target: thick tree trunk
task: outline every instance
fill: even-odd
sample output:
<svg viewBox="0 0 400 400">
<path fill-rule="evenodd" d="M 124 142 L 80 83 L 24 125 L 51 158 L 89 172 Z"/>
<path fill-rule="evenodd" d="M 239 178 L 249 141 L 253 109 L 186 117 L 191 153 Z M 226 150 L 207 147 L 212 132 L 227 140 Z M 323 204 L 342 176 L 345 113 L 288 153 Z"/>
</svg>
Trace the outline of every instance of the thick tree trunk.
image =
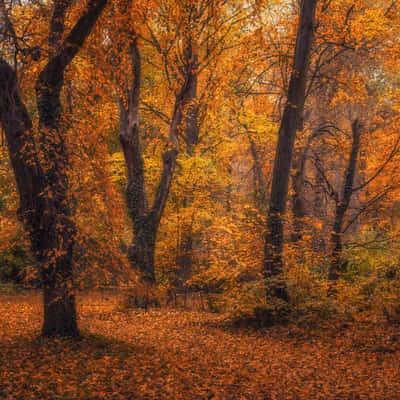
<svg viewBox="0 0 400 400">
<path fill-rule="evenodd" d="M 288 302 L 288 295 L 285 282 L 280 276 L 283 271 L 283 262 L 282 257 L 284 236 L 283 231 L 283 216 L 286 210 L 286 204 L 290 171 L 297 126 L 300 122 L 304 106 L 306 81 L 314 29 L 314 23 L 317 0 L 302 0 L 300 19 L 298 27 L 294 63 L 289 85 L 287 102 L 284 111 L 279 132 L 277 148 L 275 158 L 267 224 L 267 233 L 265 242 L 264 263 L 264 274 L 267 281 L 274 276 L 274 283 L 267 287 L 267 296 L 272 296 Z"/>
<path fill-rule="evenodd" d="M 48 185 L 46 176 L 37 158 L 30 118 L 19 94 L 15 73 L 5 61 L 0 61 L 0 120 L 5 131 L 11 160 L 15 175 L 20 198 L 22 218 L 30 233 L 33 251 L 40 265 L 42 284 L 44 288 L 44 322 L 42 331 L 43 335 L 48 336 L 60 335 L 65 336 L 76 336 L 78 332 L 74 299 L 72 294 L 68 294 L 67 282 L 72 274 L 72 248 L 70 238 L 74 231 L 69 222 L 64 220 L 64 216 L 56 217 L 53 203 L 48 196 L 43 195 Z M 56 257 L 54 252 L 58 249 L 64 251 L 64 255 Z M 66 242 L 62 247 L 59 242 Z"/>
<path fill-rule="evenodd" d="M 132 245 L 129 250 L 129 258 L 132 263 L 133 268 L 140 271 L 142 276 L 142 280 L 145 284 L 154 285 L 156 282 L 155 267 L 154 263 L 155 255 L 155 246 L 160 222 L 167 201 L 176 163 L 176 160 L 178 152 L 175 150 L 168 150 L 163 155 L 163 171 L 154 203 L 151 209 L 146 208 L 143 213 L 137 214 L 133 217 L 134 233 L 134 239 Z M 130 210 L 137 209 L 137 202 L 132 200 L 137 198 L 132 196 L 128 198 L 128 207 Z"/>
<path fill-rule="evenodd" d="M 335 219 L 330 240 L 331 249 L 331 261 L 329 271 L 329 280 L 334 281 L 338 279 L 341 268 L 342 260 L 341 253 L 342 255 L 342 238 L 341 234 L 344 216 L 343 211 L 339 211 L 337 206 L 335 215 Z"/>
<path fill-rule="evenodd" d="M 40 249 L 37 250 L 40 255 L 41 269 L 41 279 L 44 291 L 44 322 L 42 330 L 43 336 L 78 336 L 78 332 L 74 294 L 73 293 L 73 250 L 75 234 L 75 226 L 69 215 L 57 214 L 65 211 L 65 207 L 59 207 L 50 203 L 51 199 L 47 203 L 46 213 L 44 220 Z"/>
<path fill-rule="evenodd" d="M 79 336 L 77 321 L 75 298 L 71 292 L 66 288 L 58 287 L 44 287 L 44 320 L 42 330 L 42 335 L 48 337 L 60 336 L 69 337 L 75 337 Z"/>
<path fill-rule="evenodd" d="M 38 251 L 42 267 L 42 284 L 44 288 L 44 322 L 42 334 L 46 336 L 77 336 L 78 332 L 74 297 L 71 291 L 73 276 L 73 251 L 76 230 L 68 200 L 68 188 L 67 169 L 69 163 L 61 125 L 61 108 L 60 95 L 61 83 L 54 87 L 49 86 L 47 74 L 41 74 L 37 87 L 37 97 L 39 116 L 40 144 L 40 156 L 46 185 L 43 197 L 46 204 L 46 211 L 43 222 L 40 247 Z"/>
<path fill-rule="evenodd" d="M 343 224 L 346 213 L 349 207 L 352 196 L 354 192 L 353 189 L 357 166 L 357 162 L 360 149 L 360 145 L 361 127 L 359 121 L 355 120 L 352 124 L 352 145 L 348 165 L 345 172 L 345 177 L 341 194 L 335 209 L 335 217 L 330 241 L 331 249 L 331 261 L 328 278 L 332 281 L 336 281 L 339 277 L 342 264 L 342 240 Z"/>
<path fill-rule="evenodd" d="M 68 155 L 65 143 L 65 128 L 62 123 L 61 91 L 64 84 L 64 76 L 65 70 L 79 51 L 105 6 L 107 0 L 90 0 L 88 7 L 71 31 L 62 45 L 61 40 L 64 29 L 64 20 L 66 12 L 71 2 L 67 0 L 61 0 L 55 2 L 49 37 L 49 42 L 53 52 L 46 66 L 40 74 L 36 84 L 37 104 L 39 115 L 40 145 L 39 152 L 46 182 L 45 193 L 46 211 L 43 223 L 43 230 L 39 255 L 42 266 L 42 283 L 44 287 L 44 322 L 42 332 L 43 336 L 78 336 L 78 330 L 76 316 L 75 299 L 72 291 L 73 281 L 73 252 L 76 230 L 68 200 L 68 186 L 67 171 L 69 164 Z"/>
<path fill-rule="evenodd" d="M 133 264 L 134 268 L 138 268 L 141 272 L 143 282 L 152 285 L 156 283 L 155 269 L 154 265 L 155 247 L 157 232 L 152 223 L 146 218 L 145 218 L 141 227 L 136 226 L 135 231 L 135 235 L 133 243 L 129 251 L 129 258 Z"/>
<path fill-rule="evenodd" d="M 133 263 L 133 268 L 141 270 L 143 281 L 150 284 L 155 284 L 156 280 L 154 262 L 155 245 L 160 222 L 167 201 L 176 163 L 176 159 L 178 152 L 175 150 L 168 150 L 163 155 L 163 171 L 153 205 L 151 209 L 147 210 L 145 214 L 137 215 L 134 219 L 134 240 L 129 253 L 130 258 Z"/>
<path fill-rule="evenodd" d="M 177 258 L 177 262 L 180 267 L 178 274 L 178 278 L 183 285 L 186 281 L 186 280 L 190 278 L 192 272 L 193 260 L 193 235 L 190 225 L 189 230 L 182 235 L 179 254 Z"/>
<path fill-rule="evenodd" d="M 75 233 L 75 225 L 71 218 L 71 211 L 68 205 L 67 192 L 68 187 L 67 176 L 68 161 L 61 123 L 62 111 L 60 97 L 60 93 L 63 86 L 65 70 L 79 51 L 108 0 L 90 0 L 87 9 L 61 44 L 65 14 L 70 4 L 70 0 L 60 0 L 55 2 L 52 20 L 50 25 L 49 42 L 52 49 L 49 60 L 40 74 L 36 84 L 37 104 L 39 116 L 40 144 L 38 149 L 33 138 L 31 120 L 20 95 L 15 71 L 4 61 L 0 59 L 0 121 L 6 133 L 10 156 L 16 179 L 21 205 L 23 220 L 30 233 L 33 252 L 39 264 L 44 294 L 44 321 L 42 329 L 42 336 L 75 336 L 79 334 L 76 319 L 75 299 L 72 292 L 73 268 L 73 249 Z"/>
</svg>

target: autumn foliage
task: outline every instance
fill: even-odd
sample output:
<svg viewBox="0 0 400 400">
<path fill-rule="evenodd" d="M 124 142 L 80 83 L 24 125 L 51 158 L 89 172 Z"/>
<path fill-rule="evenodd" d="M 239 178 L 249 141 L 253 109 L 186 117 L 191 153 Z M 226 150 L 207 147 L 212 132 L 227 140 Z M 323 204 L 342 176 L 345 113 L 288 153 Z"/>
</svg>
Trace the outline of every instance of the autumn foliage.
<svg viewBox="0 0 400 400">
<path fill-rule="evenodd" d="M 0 251 L 1 365 L 0 396 L 7 398 L 249 398 L 394 399 L 400 397 L 396 357 L 400 315 L 399 192 L 400 186 L 400 66 L 400 7 L 394 0 L 181 0 L 74 0 L 32 1 L 0 0 Z M 28 373 L 35 385 L 30 392 L 24 385 Z M 42 340 L 32 340 L 41 331 Z"/>
</svg>

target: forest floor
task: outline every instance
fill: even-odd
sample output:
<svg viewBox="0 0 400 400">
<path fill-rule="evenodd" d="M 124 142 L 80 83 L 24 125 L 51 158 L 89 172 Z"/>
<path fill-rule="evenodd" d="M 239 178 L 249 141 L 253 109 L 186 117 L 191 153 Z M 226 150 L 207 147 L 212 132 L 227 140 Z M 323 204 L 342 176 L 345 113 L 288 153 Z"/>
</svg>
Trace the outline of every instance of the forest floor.
<svg viewBox="0 0 400 400">
<path fill-rule="evenodd" d="M 313 328 L 291 326 L 272 328 L 262 332 L 233 330 L 224 325 L 222 316 L 206 313 L 163 309 L 146 312 L 138 311 L 119 311 L 117 296 L 97 295 L 81 296 L 79 300 L 80 327 L 84 338 L 78 340 L 40 340 L 41 304 L 39 294 L 0 296 L 0 399 L 40 399 L 94 399 L 259 399 L 400 399 L 400 329 L 379 324 L 363 323 L 327 325 Z"/>
</svg>

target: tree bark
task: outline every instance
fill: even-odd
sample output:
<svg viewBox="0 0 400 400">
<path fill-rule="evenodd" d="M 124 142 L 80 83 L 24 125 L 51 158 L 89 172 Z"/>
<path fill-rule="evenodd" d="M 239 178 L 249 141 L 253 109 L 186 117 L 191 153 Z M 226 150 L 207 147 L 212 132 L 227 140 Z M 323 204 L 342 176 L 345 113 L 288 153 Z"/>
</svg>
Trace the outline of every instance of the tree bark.
<svg viewBox="0 0 400 400">
<path fill-rule="evenodd" d="M 360 145 L 361 127 L 359 121 L 355 120 L 352 124 L 352 145 L 348 165 L 346 169 L 343 187 L 340 198 L 336 203 L 334 223 L 332 229 L 330 243 L 332 251 L 331 256 L 331 262 L 329 272 L 329 280 L 335 281 L 339 278 L 342 262 L 342 234 L 345 215 L 349 207 L 352 196 L 354 192 L 353 189 L 357 166 L 358 157 L 360 149 Z"/>
<path fill-rule="evenodd" d="M 311 47 L 313 39 L 315 15 L 317 0 L 303 0 L 301 6 L 300 19 L 298 27 L 293 68 L 288 89 L 288 96 L 280 127 L 274 165 L 269 208 L 267 219 L 267 233 L 265 242 L 264 261 L 264 275 L 267 281 L 274 277 L 276 282 L 267 287 L 267 296 L 271 295 L 285 301 L 289 301 L 285 281 L 279 277 L 283 271 L 283 261 L 282 257 L 283 247 L 283 216 L 286 210 L 286 204 L 292 157 L 297 127 L 300 123 L 305 100 L 305 90 Z"/>
</svg>

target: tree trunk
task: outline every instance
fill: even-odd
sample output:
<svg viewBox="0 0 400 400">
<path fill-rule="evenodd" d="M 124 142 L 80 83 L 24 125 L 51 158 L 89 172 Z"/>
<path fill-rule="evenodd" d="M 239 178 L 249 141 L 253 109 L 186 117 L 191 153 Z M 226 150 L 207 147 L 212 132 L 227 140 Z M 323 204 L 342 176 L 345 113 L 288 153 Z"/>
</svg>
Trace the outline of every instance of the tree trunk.
<svg viewBox="0 0 400 400">
<path fill-rule="evenodd" d="M 160 221 L 167 201 L 175 167 L 178 151 L 174 149 L 165 151 L 163 155 L 163 169 L 162 174 L 153 205 L 149 206 L 146 192 L 144 172 L 144 166 L 140 144 L 140 118 L 139 111 L 141 80 L 141 59 L 136 36 L 132 31 L 133 40 L 130 47 L 133 82 L 130 90 L 126 90 L 128 98 L 128 108 L 124 104 L 123 99 L 119 99 L 120 117 L 120 140 L 124 155 L 127 170 L 128 180 L 126 191 L 126 202 L 133 226 L 134 239 L 128 254 L 133 268 L 140 271 L 144 284 L 155 285 L 156 279 L 154 262 L 155 254 L 155 245 Z M 170 134 L 177 136 L 177 131 Z"/>
<path fill-rule="evenodd" d="M 142 280 L 147 284 L 154 285 L 156 281 L 154 262 L 155 245 L 157 232 L 152 223 L 146 218 L 145 218 L 141 227 L 136 227 L 134 240 L 129 252 L 129 258 L 133 264 L 134 268 L 138 268 L 142 274 Z"/>
<path fill-rule="evenodd" d="M 289 301 L 285 282 L 280 276 L 283 271 L 283 261 L 282 257 L 283 247 L 283 216 L 286 210 L 286 204 L 290 171 L 297 126 L 300 122 L 304 106 L 306 81 L 314 29 L 314 23 L 317 0 L 302 0 L 300 19 L 297 34 L 294 63 L 289 85 L 287 102 L 284 111 L 279 132 L 277 148 L 275 158 L 269 207 L 267 219 L 267 233 L 265 242 L 264 261 L 264 275 L 267 281 L 274 277 L 275 282 L 267 287 L 267 296 L 271 295 L 285 301 Z"/>
<path fill-rule="evenodd" d="M 331 256 L 331 261 L 328 278 L 332 281 L 336 281 L 339 277 L 342 264 L 342 234 L 345 215 L 349 207 L 352 196 L 354 192 L 353 189 L 357 167 L 357 163 L 360 147 L 361 126 L 358 120 L 355 120 L 352 124 L 352 145 L 348 165 L 346 169 L 342 192 L 340 197 L 336 204 L 335 213 L 335 217 L 330 242 L 332 251 Z"/>
<path fill-rule="evenodd" d="M 184 131 L 187 153 L 189 156 L 193 156 L 194 147 L 199 143 L 199 106 L 197 103 L 198 79 L 198 57 L 193 47 L 193 39 L 189 36 L 184 53 L 184 68 L 183 76 L 184 82 L 181 93 L 182 114 L 184 114 L 184 123 L 185 127 Z M 181 236 L 176 261 L 178 268 L 176 272 L 176 283 L 177 289 L 181 289 L 186 281 L 191 276 L 193 263 L 193 236 L 192 221 L 184 224 L 181 230 Z M 185 195 L 182 202 L 184 208 L 188 207 L 193 203 L 194 195 L 192 192 L 190 195 Z"/>
<path fill-rule="evenodd" d="M 141 271 L 144 282 L 150 284 L 155 284 L 156 280 L 154 264 L 154 251 L 159 225 L 168 197 L 174 173 L 179 146 L 178 141 L 179 130 L 184 127 L 188 154 L 192 154 L 193 147 L 198 141 L 198 126 L 197 122 L 198 108 L 195 102 L 197 90 L 197 73 L 195 73 L 197 62 L 190 44 L 185 48 L 185 58 L 187 62 L 183 74 L 182 85 L 176 96 L 173 112 L 170 124 L 170 141 L 175 147 L 163 153 L 163 170 L 153 205 L 149 208 L 145 185 L 143 160 L 140 145 L 140 120 L 139 111 L 141 80 L 141 60 L 140 53 L 137 43 L 136 35 L 132 32 L 133 39 L 131 45 L 131 60 L 133 79 L 133 83 L 128 93 L 128 107 L 126 108 L 121 98 L 119 102 L 120 110 L 120 139 L 126 163 L 128 175 L 128 183 L 126 192 L 127 204 L 133 225 L 134 239 L 129 252 L 129 257 L 134 268 Z M 180 265 L 184 270 L 187 265 Z M 192 242 L 190 237 L 187 242 Z"/>
<path fill-rule="evenodd" d="M 44 320 L 42 330 L 43 336 L 50 337 L 56 336 L 73 337 L 79 336 L 76 311 L 75 298 L 68 290 L 60 287 L 44 287 Z"/>
<path fill-rule="evenodd" d="M 293 192 L 292 201 L 293 223 L 293 232 L 291 236 L 291 241 L 294 243 L 301 241 L 303 235 L 305 222 L 304 220 L 307 215 L 305 203 L 304 198 L 304 194 L 303 190 L 304 186 L 304 174 L 305 164 L 306 160 L 307 148 L 303 149 L 299 149 L 299 153 L 294 159 L 293 166 L 294 172 L 292 178 L 292 186 Z"/>
<path fill-rule="evenodd" d="M 41 234 L 40 248 L 37 249 L 42 266 L 42 284 L 44 288 L 44 322 L 42 334 L 46 336 L 74 336 L 78 335 L 74 296 L 70 291 L 73 279 L 73 251 L 76 228 L 72 216 L 72 212 L 68 203 L 68 188 L 67 169 L 69 163 L 60 118 L 61 120 L 60 83 L 55 87 L 49 86 L 49 78 L 46 73 L 42 73 L 37 84 L 37 99 L 39 115 L 40 145 L 40 155 L 46 155 L 41 160 L 46 186 L 43 196 L 46 206 L 46 212 L 42 219 L 43 227 Z"/>
<path fill-rule="evenodd" d="M 21 206 L 21 214 L 30 234 L 33 252 L 39 264 L 42 283 L 44 290 L 44 321 L 42 329 L 42 336 L 77 336 L 79 332 L 77 327 L 75 301 L 72 291 L 73 271 L 73 249 L 75 233 L 75 225 L 71 218 L 71 211 L 68 205 L 67 192 L 68 187 L 67 174 L 68 161 L 61 121 L 62 112 L 60 96 L 64 81 L 65 70 L 79 51 L 106 4 L 107 0 L 90 0 L 87 8 L 64 41 L 60 43 L 64 28 L 64 17 L 70 2 L 66 0 L 55 1 L 53 15 L 50 26 L 49 41 L 52 51 L 49 60 L 40 74 L 36 84 L 37 103 L 39 118 L 40 142 L 37 150 L 32 131 L 32 122 L 20 95 L 15 71 L 4 60 L 0 59 L 0 121 L 6 133 L 11 162 L 14 170 Z"/>
<path fill-rule="evenodd" d="M 0 61 L 0 119 L 6 134 L 10 157 L 16 179 L 20 200 L 22 218 L 30 233 L 32 249 L 40 265 L 42 286 L 44 286 L 44 322 L 42 332 L 44 336 L 77 336 L 78 332 L 74 299 L 72 294 L 68 294 L 66 282 L 72 276 L 72 246 L 69 237 L 73 232 L 73 228 L 67 221 L 63 221 L 64 217 L 56 218 L 54 209 L 47 196 L 43 194 L 47 186 L 46 175 L 37 159 L 31 121 L 26 109 L 20 97 L 15 73 L 5 61 Z M 56 249 L 66 250 L 63 256 L 53 257 Z M 64 239 L 65 243 L 63 247 L 59 245 Z M 57 222 L 63 225 L 57 227 Z"/>
</svg>

